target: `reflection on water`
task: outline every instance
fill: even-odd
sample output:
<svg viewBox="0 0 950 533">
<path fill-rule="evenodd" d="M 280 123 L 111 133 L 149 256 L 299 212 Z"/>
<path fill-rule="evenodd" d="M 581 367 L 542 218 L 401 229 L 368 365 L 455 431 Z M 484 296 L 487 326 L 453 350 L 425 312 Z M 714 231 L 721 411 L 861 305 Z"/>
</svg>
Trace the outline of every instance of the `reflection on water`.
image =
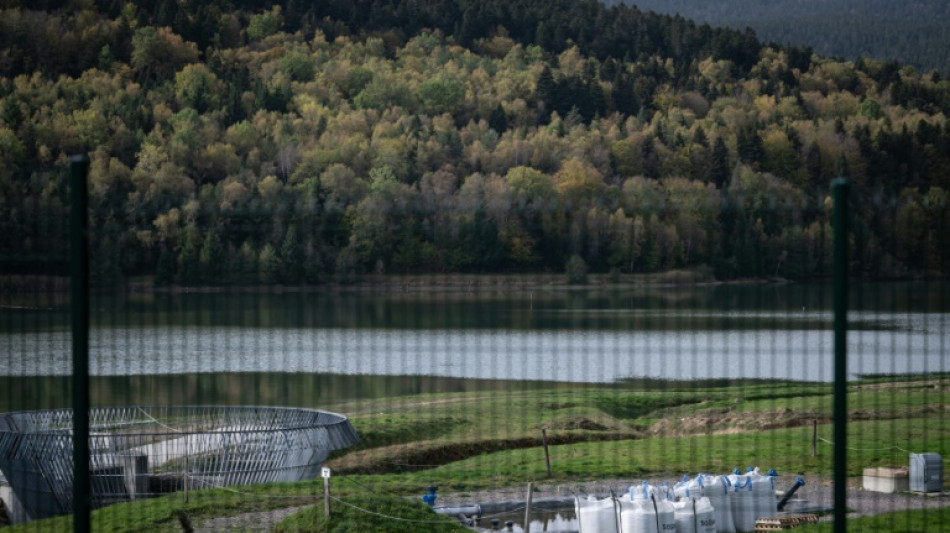
<svg viewBox="0 0 950 533">
<path fill-rule="evenodd" d="M 529 532 L 546 532 L 555 533 L 578 532 L 579 524 L 573 511 L 565 510 L 561 511 L 531 511 Z M 521 533 L 525 532 L 524 523 L 524 512 L 519 512 L 480 518 L 474 525 L 482 531 L 495 531 Z M 493 524 L 493 519 L 498 521 Z"/>
<path fill-rule="evenodd" d="M 259 373 L 280 372 L 355 375 L 421 375 L 488 380 L 526 380 L 586 383 L 610 383 L 633 377 L 688 380 L 718 378 L 774 379 L 825 382 L 833 380 L 832 332 L 827 329 L 746 329 L 742 330 L 680 329 L 633 331 L 601 330 L 559 330 L 323 329 L 229 327 L 207 326 L 112 328 L 96 326 L 90 337 L 90 373 L 101 376 L 214 373 Z M 850 377 L 866 374 L 942 372 L 950 370 L 945 348 L 950 314 L 917 321 L 907 315 L 881 315 L 881 321 L 901 325 L 900 329 L 851 331 L 848 336 Z M 70 335 L 64 331 L 10 333 L 0 337 L 0 376 L 67 375 L 71 372 Z"/>
</svg>

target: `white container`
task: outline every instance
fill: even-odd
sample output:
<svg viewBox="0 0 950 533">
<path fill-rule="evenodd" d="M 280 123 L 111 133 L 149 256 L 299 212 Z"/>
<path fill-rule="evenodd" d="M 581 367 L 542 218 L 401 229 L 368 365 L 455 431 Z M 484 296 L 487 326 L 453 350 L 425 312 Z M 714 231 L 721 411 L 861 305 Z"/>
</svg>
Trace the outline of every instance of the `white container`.
<svg viewBox="0 0 950 533">
<path fill-rule="evenodd" d="M 941 492 L 943 489 L 943 464 L 942 457 L 936 453 L 922 453 L 920 454 L 910 454 L 909 477 L 909 486 L 911 491 L 918 492 Z"/>
<path fill-rule="evenodd" d="M 863 477 L 862 484 L 864 489 L 870 491 L 886 493 L 896 493 L 910 490 L 908 469 L 902 468 L 879 467 L 877 468 L 865 468 L 863 471 Z"/>
<path fill-rule="evenodd" d="M 612 498 L 597 499 L 592 496 L 585 498 L 575 497 L 575 510 L 578 520 L 580 533 L 618 533 L 617 516 L 614 499 Z"/>
</svg>

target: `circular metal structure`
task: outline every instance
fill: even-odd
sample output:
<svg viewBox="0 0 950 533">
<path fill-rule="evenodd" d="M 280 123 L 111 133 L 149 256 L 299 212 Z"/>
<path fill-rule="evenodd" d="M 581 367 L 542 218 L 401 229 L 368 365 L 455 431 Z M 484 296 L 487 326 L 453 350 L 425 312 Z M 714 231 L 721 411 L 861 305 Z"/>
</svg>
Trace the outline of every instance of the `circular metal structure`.
<svg viewBox="0 0 950 533">
<path fill-rule="evenodd" d="M 132 406 L 90 409 L 90 500 L 94 507 L 189 488 L 193 490 L 259 483 L 297 481 L 316 477 L 331 451 L 348 447 L 360 441 L 346 416 L 319 410 L 273 407 L 173 406 Z M 72 512 L 73 449 L 73 409 L 0 413 L 0 469 L 31 520 Z"/>
</svg>

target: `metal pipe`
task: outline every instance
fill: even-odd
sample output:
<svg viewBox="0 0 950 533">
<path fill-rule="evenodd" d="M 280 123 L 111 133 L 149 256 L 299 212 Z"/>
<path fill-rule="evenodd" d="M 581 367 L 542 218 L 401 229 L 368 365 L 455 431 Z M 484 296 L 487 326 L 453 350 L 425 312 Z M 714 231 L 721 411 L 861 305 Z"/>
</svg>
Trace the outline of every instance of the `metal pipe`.
<svg viewBox="0 0 950 533">
<path fill-rule="evenodd" d="M 777 511 L 782 511 L 787 503 L 799 488 L 805 485 L 805 482 L 802 477 L 798 477 L 793 485 L 785 492 L 783 496 L 780 500 L 777 505 Z"/>
<path fill-rule="evenodd" d="M 481 502 L 469 505 L 434 507 L 434 511 L 440 514 L 455 515 L 459 513 L 477 516 L 490 515 L 520 511 L 525 508 L 527 501 L 509 500 L 507 501 Z M 574 509 L 575 498 L 571 497 L 532 498 L 531 510 L 565 510 Z"/>
<path fill-rule="evenodd" d="M 530 533 L 530 516 L 532 503 L 533 489 L 533 483 L 529 481 L 527 489 L 526 500 L 524 526 L 524 533 Z"/>
<path fill-rule="evenodd" d="M 482 515 L 482 509 L 478 504 L 471 506 L 449 507 L 439 507 L 433 508 L 433 511 L 440 514 L 451 515 L 456 515 L 475 516 L 477 517 Z"/>
<path fill-rule="evenodd" d="M 836 178 L 832 184 L 834 207 L 833 219 L 834 229 L 834 403 L 833 409 L 834 419 L 834 533 L 846 533 L 847 463 L 847 317 L 848 293 L 848 197 L 850 182 L 846 178 Z"/>
<path fill-rule="evenodd" d="M 89 371 L 88 366 L 89 344 L 89 286 L 87 216 L 88 207 L 87 178 L 90 161 L 88 155 L 70 156 L 71 222 L 70 238 L 71 242 L 71 315 L 72 345 L 73 475 L 72 507 L 74 533 L 87 533 L 90 529 L 89 423 Z"/>
</svg>

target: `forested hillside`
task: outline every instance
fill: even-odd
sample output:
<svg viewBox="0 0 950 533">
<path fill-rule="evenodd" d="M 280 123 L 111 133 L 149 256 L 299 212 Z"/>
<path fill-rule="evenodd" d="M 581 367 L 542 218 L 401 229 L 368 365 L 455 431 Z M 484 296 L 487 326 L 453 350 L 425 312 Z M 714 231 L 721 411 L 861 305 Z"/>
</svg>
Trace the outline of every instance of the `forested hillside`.
<svg viewBox="0 0 950 533">
<path fill-rule="evenodd" d="M 542 1 L 470 2 L 462 0 L 282 2 L 262 11 L 251 1 L 0 2 L 0 266 L 6 274 L 61 272 L 65 256 L 66 156 L 83 151 L 91 154 L 92 272 L 100 285 L 147 274 L 159 284 L 305 284 L 354 280 L 365 272 L 562 272 L 571 256 L 595 272 L 633 273 L 706 266 L 720 279 L 775 276 L 805 278 L 827 275 L 830 252 L 828 185 L 833 177 L 846 174 L 855 182 L 854 274 L 868 277 L 940 275 L 950 271 L 947 194 L 950 189 L 950 82 L 890 63 L 832 61 L 796 48 L 762 47 L 752 35 L 595 2 Z"/>
<path fill-rule="evenodd" d="M 945 74 L 950 72 L 950 4 L 944 0 L 918 0 L 907 2 L 896 2 L 885 0 L 773 0 L 766 2 L 759 0 L 631 0 L 624 3 L 638 5 L 641 9 L 682 16 L 715 25 L 745 29 L 751 27 L 762 41 L 809 46 L 821 54 L 852 59 L 860 57 L 882 60 L 893 60 L 912 65 L 925 72 L 936 69 Z M 606 4 L 617 4 L 622 0 L 606 0 Z"/>
</svg>

